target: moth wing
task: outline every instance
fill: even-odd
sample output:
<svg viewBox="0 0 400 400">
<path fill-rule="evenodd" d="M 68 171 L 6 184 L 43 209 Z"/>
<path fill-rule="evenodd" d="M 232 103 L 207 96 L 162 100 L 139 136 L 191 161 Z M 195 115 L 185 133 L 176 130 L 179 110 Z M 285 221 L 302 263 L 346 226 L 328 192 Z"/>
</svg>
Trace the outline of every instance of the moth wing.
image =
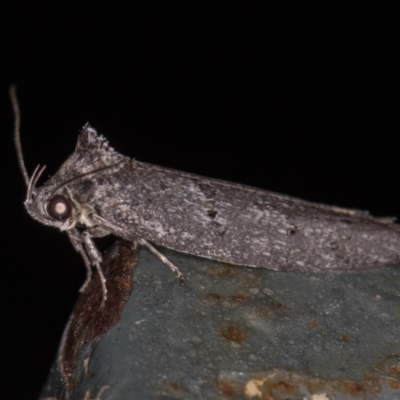
<svg viewBox="0 0 400 400">
<path fill-rule="evenodd" d="M 315 271 L 329 270 L 370 269 L 382 265 L 400 261 L 398 249 L 400 245 L 399 225 L 393 223 L 393 218 L 378 218 L 371 216 L 368 212 L 318 204 L 242 185 L 207 178 L 142 163 L 135 162 L 135 166 L 129 170 L 124 190 L 119 193 L 121 202 L 118 213 L 108 214 L 107 219 L 115 222 L 127 232 L 134 230 L 136 235 L 152 242 L 175 250 L 231 263 L 273 269 Z"/>
</svg>

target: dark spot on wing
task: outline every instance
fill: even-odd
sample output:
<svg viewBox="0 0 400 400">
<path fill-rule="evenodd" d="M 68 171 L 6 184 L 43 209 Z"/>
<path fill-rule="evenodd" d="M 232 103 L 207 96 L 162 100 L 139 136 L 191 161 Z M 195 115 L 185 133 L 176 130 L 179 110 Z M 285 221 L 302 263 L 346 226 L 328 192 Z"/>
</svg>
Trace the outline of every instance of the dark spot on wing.
<svg viewBox="0 0 400 400">
<path fill-rule="evenodd" d="M 96 212 L 99 216 L 102 216 L 102 213 L 100 207 L 98 205 L 94 205 L 94 208 Z"/>
<path fill-rule="evenodd" d="M 224 236 L 226 234 L 227 230 L 226 228 L 223 229 L 218 231 L 217 234 L 220 236 Z"/>
<path fill-rule="evenodd" d="M 85 180 L 81 182 L 80 186 L 80 190 L 82 193 L 86 193 L 90 191 L 93 187 L 94 184 L 93 181 L 89 180 Z"/>
<path fill-rule="evenodd" d="M 331 250 L 335 250 L 334 251 L 339 249 L 339 243 L 335 240 L 334 240 L 329 243 L 329 247 Z"/>
<path fill-rule="evenodd" d="M 104 185 L 108 183 L 104 178 L 98 175 L 96 177 L 96 186 L 100 186 Z"/>
<path fill-rule="evenodd" d="M 298 226 L 294 225 L 289 229 L 288 228 L 287 233 L 292 236 L 298 233 L 299 231 L 299 230 Z"/>
<path fill-rule="evenodd" d="M 207 216 L 211 218 L 212 219 L 214 219 L 216 217 L 217 213 L 217 211 L 213 210 L 207 210 Z"/>
</svg>

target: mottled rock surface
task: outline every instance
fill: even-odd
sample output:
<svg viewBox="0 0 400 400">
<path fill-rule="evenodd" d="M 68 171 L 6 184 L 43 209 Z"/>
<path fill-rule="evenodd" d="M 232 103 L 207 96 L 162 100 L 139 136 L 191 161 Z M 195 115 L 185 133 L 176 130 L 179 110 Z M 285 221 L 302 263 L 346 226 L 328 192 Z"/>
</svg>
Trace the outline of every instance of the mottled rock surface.
<svg viewBox="0 0 400 400">
<path fill-rule="evenodd" d="M 136 268 L 138 251 L 127 242 L 118 242 L 108 253 L 107 266 L 103 267 L 108 280 L 112 308 L 100 309 L 101 291 L 98 282 L 94 282 L 82 298 L 71 318 L 57 359 L 40 398 L 73 399 L 121 400 L 128 399 L 308 399 L 312 400 L 341 399 L 400 399 L 400 268 L 395 266 L 371 272 L 322 274 L 279 272 L 230 265 L 160 249 L 186 275 L 186 285 L 181 288 L 174 274 L 153 255 L 142 247 Z M 131 282 L 127 271 L 133 271 Z"/>
</svg>

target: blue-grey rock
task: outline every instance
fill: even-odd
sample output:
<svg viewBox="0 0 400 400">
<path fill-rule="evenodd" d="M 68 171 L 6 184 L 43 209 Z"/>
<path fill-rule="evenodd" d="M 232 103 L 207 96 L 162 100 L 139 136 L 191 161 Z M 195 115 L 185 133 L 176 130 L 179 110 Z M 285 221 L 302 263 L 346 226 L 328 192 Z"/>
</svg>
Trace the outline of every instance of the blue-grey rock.
<svg viewBox="0 0 400 400">
<path fill-rule="evenodd" d="M 185 273 L 186 285 L 181 287 L 174 274 L 152 254 L 142 247 L 137 263 L 138 250 L 128 242 L 118 241 L 109 252 L 104 267 L 110 294 L 106 306 L 101 308 L 101 290 L 98 282 L 93 282 L 87 293 L 82 294 L 65 332 L 59 354 L 40 398 L 84 400 L 167 399 L 299 399 L 303 400 L 352 399 L 400 399 L 400 269 L 394 266 L 371 272 L 323 274 L 280 272 L 229 265 L 160 248 L 163 253 Z"/>
</svg>

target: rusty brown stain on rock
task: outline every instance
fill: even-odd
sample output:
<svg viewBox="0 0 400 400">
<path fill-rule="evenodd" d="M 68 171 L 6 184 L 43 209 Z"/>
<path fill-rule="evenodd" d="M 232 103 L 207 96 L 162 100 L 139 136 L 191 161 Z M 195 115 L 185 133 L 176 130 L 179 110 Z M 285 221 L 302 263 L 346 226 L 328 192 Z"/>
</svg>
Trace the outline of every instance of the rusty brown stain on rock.
<svg viewBox="0 0 400 400">
<path fill-rule="evenodd" d="M 161 391 L 157 392 L 157 395 L 162 396 L 166 396 L 170 397 L 170 396 L 174 397 L 178 395 L 180 398 L 179 394 L 183 393 L 182 392 L 181 386 L 176 382 L 172 382 L 174 383 L 167 384 Z"/>
<path fill-rule="evenodd" d="M 233 381 L 225 380 L 227 381 L 218 381 L 217 386 L 218 384 L 218 390 L 224 394 L 225 395 L 231 397 L 233 397 L 243 392 L 243 390 L 237 382 Z"/>
<path fill-rule="evenodd" d="M 168 385 L 171 390 L 175 391 L 180 390 L 180 387 L 178 383 L 172 383 Z"/>
<path fill-rule="evenodd" d="M 215 305 L 222 304 L 224 297 L 217 293 L 211 292 L 212 293 L 207 293 L 202 299 L 202 303 L 206 305 Z M 239 303 L 244 301 L 248 297 L 243 293 L 237 293 L 230 296 L 230 300 L 236 303 Z"/>
<path fill-rule="evenodd" d="M 211 305 L 220 304 L 222 301 L 222 296 L 216 293 L 209 293 L 205 295 L 202 300 L 202 303 L 206 305 Z"/>
<path fill-rule="evenodd" d="M 345 390 L 347 392 L 351 395 L 354 396 L 359 396 L 363 394 L 368 393 L 371 391 L 371 385 L 367 382 L 347 381 L 348 380 L 339 381 L 339 380 L 335 382 L 336 386 L 340 387 L 342 386 Z"/>
<path fill-rule="evenodd" d="M 221 336 L 230 341 L 232 341 L 239 344 L 243 342 L 246 338 L 246 333 L 242 330 L 238 328 L 233 326 L 229 326 L 221 331 Z"/>
<path fill-rule="evenodd" d="M 380 371 L 384 374 L 396 379 L 400 379 L 400 355 L 398 354 L 392 354 L 388 356 L 387 356 L 383 361 L 376 366 L 376 370 Z"/>
<path fill-rule="evenodd" d="M 350 340 L 350 336 L 346 334 L 343 334 L 341 338 L 343 342 L 349 342 Z"/>
<path fill-rule="evenodd" d="M 389 386 L 393 389 L 399 389 L 400 387 L 400 382 L 395 380 L 388 380 L 388 382 Z"/>
<path fill-rule="evenodd" d="M 129 298 L 132 288 L 132 270 L 137 264 L 139 253 L 138 246 L 129 241 L 117 240 L 118 251 L 115 255 L 113 251 L 104 257 L 101 267 L 107 282 L 108 297 L 104 307 L 101 307 L 102 299 L 102 290 L 98 274 L 94 273 L 91 281 L 85 292 L 80 295 L 71 316 L 63 336 L 59 357 L 60 368 L 69 389 L 73 388 L 72 374 L 76 366 L 77 361 L 85 346 L 90 342 L 101 337 L 113 326 L 119 321 L 124 306 Z"/>
<path fill-rule="evenodd" d="M 276 393 L 274 394 L 281 393 L 286 395 L 289 394 L 298 394 L 298 390 L 296 386 L 293 384 L 284 380 L 270 381 L 272 380 L 265 380 L 261 388 L 262 393 Z"/>
<path fill-rule="evenodd" d="M 266 317 L 270 316 L 272 311 L 271 310 L 269 307 L 265 306 L 264 306 L 256 309 L 256 315 L 260 317 Z"/>
<path fill-rule="evenodd" d="M 391 375 L 395 376 L 400 378 L 400 365 L 390 365 L 389 370 Z"/>
<path fill-rule="evenodd" d="M 311 324 L 310 324 L 313 329 L 317 328 L 319 325 L 319 321 L 316 319 L 312 319 L 311 322 Z"/>
<path fill-rule="evenodd" d="M 241 272 L 237 265 L 230 264 L 226 263 L 221 263 L 221 265 L 218 265 L 218 268 L 207 268 L 205 271 L 206 274 L 215 278 L 215 279 L 219 280 L 227 278 L 231 279 L 232 277 Z"/>
<path fill-rule="evenodd" d="M 183 394 L 183 391 L 181 385 L 177 382 L 173 382 L 163 386 L 163 387 L 155 392 L 155 396 L 158 398 L 159 397 L 178 398 L 182 398 Z"/>
<path fill-rule="evenodd" d="M 232 296 L 232 300 L 235 302 L 241 302 L 245 300 L 247 296 L 243 293 L 237 293 L 233 295 Z"/>
<path fill-rule="evenodd" d="M 304 374 L 288 371 L 274 369 L 264 373 L 226 373 L 219 377 L 218 382 L 218 388 L 226 394 L 232 397 L 243 392 L 249 398 L 294 400 L 300 397 L 308 398 L 313 395 L 322 394 L 326 394 L 329 398 L 345 393 L 355 398 L 360 398 L 368 394 L 372 398 L 386 388 L 386 390 L 395 390 L 400 388 L 400 381 L 392 378 L 380 376 L 370 376 L 363 381 L 355 381 L 343 379 L 323 379 Z"/>
</svg>

